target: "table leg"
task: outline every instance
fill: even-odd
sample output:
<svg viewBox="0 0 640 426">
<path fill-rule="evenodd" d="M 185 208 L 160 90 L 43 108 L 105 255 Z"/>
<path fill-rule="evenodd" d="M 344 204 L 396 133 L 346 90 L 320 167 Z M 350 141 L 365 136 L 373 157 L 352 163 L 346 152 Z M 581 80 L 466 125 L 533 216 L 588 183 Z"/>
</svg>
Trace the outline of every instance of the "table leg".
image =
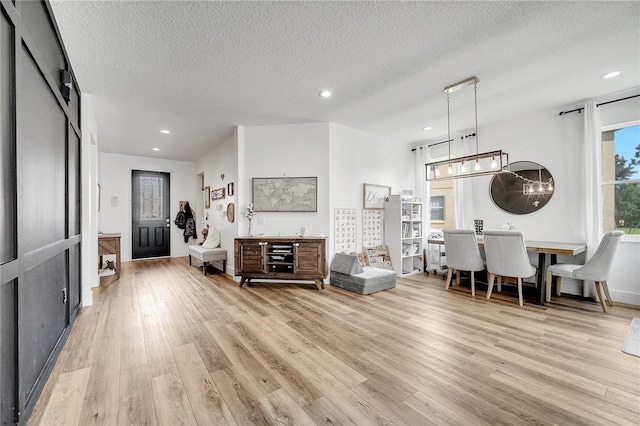
<svg viewBox="0 0 640 426">
<path fill-rule="evenodd" d="M 546 254 L 542 253 L 539 253 L 538 264 L 537 289 L 536 287 L 536 299 L 535 303 L 538 305 L 544 305 L 546 292 L 545 289 L 545 277 L 544 279 L 545 272 L 545 268 Z"/>
</svg>

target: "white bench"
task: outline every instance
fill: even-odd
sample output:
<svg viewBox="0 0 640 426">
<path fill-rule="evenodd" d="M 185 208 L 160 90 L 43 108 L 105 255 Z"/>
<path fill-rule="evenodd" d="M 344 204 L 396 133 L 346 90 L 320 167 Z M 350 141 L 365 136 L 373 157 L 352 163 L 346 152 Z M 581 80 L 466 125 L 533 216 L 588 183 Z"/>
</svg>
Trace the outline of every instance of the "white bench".
<svg viewBox="0 0 640 426">
<path fill-rule="evenodd" d="M 189 261 L 189 265 L 193 264 L 192 263 L 192 257 L 196 258 L 202 262 L 203 275 L 206 275 L 206 265 L 211 262 L 216 261 L 222 261 L 222 272 L 226 273 L 226 266 L 227 254 L 227 250 L 219 247 L 215 248 L 204 248 L 201 246 L 196 245 L 188 246 Z"/>
</svg>

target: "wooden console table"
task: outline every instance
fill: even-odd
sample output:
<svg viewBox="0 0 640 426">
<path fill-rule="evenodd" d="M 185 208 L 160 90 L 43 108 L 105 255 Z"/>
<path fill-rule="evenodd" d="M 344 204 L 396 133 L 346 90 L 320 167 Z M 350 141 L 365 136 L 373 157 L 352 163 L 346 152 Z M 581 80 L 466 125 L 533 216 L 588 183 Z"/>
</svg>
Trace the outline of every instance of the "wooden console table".
<svg viewBox="0 0 640 426">
<path fill-rule="evenodd" d="M 312 280 L 320 291 L 324 286 L 323 279 L 327 277 L 326 254 L 326 238 L 316 237 L 250 237 L 235 239 L 234 247 L 235 275 L 241 277 L 240 287 L 254 279 L 299 280 Z"/>
<path fill-rule="evenodd" d="M 121 266 L 121 233 L 109 233 L 107 234 L 98 234 L 98 241 L 99 269 L 103 267 L 103 255 L 111 254 L 115 254 L 116 258 L 115 265 L 116 270 L 115 275 L 116 279 L 119 279 Z"/>
</svg>

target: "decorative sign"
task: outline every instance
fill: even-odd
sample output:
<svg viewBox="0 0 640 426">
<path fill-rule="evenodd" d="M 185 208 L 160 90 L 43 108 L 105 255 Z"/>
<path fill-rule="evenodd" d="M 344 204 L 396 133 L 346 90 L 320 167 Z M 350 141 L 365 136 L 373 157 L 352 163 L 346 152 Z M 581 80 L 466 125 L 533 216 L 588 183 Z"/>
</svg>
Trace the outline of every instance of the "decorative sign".
<svg viewBox="0 0 640 426">
<path fill-rule="evenodd" d="M 225 197 L 225 188 L 223 187 L 221 188 L 215 189 L 211 191 L 211 199 L 214 200 L 224 199 Z"/>
<path fill-rule="evenodd" d="M 363 247 L 370 247 L 380 245 L 383 243 L 383 231 L 382 210 L 374 209 L 365 209 L 363 212 L 363 222 L 362 229 Z"/>
<path fill-rule="evenodd" d="M 478 235 L 483 235 L 483 220 L 474 220 L 475 234 Z"/>
<path fill-rule="evenodd" d="M 356 210 L 357 209 L 335 209 L 334 217 L 335 243 L 335 253 L 351 253 L 357 251 Z"/>
<path fill-rule="evenodd" d="M 384 203 L 389 197 L 391 193 L 391 187 L 378 185 L 369 184 L 365 183 L 363 190 L 363 209 L 384 209 Z"/>
</svg>

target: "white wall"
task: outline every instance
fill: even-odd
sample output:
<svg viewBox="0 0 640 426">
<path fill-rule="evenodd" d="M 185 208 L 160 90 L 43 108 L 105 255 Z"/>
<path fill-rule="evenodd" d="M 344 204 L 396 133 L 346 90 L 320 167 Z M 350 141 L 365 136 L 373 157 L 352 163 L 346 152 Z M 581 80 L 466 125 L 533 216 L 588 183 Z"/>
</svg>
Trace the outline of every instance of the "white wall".
<svg viewBox="0 0 640 426">
<path fill-rule="evenodd" d="M 499 229 L 503 224 L 510 222 L 530 240 L 568 242 L 584 242 L 583 220 L 584 215 L 577 211 L 579 178 L 577 169 L 583 162 L 573 147 L 567 147 L 563 139 L 564 129 L 567 119 L 571 120 L 575 117 L 561 117 L 546 111 L 513 119 L 486 129 L 479 129 L 480 151 L 491 151 L 499 148 L 509 153 L 509 162 L 526 161 L 536 162 L 547 168 L 554 178 L 554 193 L 546 206 L 538 211 L 530 214 L 520 215 L 508 213 L 498 208 L 492 201 L 489 194 L 491 176 L 485 176 L 469 179 L 473 186 L 475 219 L 483 219 L 485 229 Z M 465 228 L 473 229 L 473 223 L 464 224 Z"/>
<path fill-rule="evenodd" d="M 329 124 L 325 123 L 243 127 L 243 132 L 239 133 L 239 162 L 242 166 L 243 173 L 239 177 L 237 192 L 238 208 L 238 231 L 240 236 L 246 236 L 248 232 L 248 221 L 240 214 L 252 199 L 252 177 L 318 177 L 318 185 L 317 212 L 262 212 L 258 214 L 265 224 L 260 224 L 254 218 L 253 225 L 253 235 L 284 236 L 293 236 L 300 232 L 301 227 L 306 227 L 306 235 L 310 236 L 329 233 Z"/>
<path fill-rule="evenodd" d="M 333 241 L 334 226 L 333 211 L 337 208 L 357 209 L 357 251 L 362 251 L 362 231 L 363 185 L 367 183 L 386 186 L 391 186 L 391 194 L 399 194 L 402 189 L 414 189 L 414 175 L 413 158 L 410 146 L 391 139 L 331 123 L 330 128 L 330 203 L 329 207 L 330 233 L 329 261 L 335 252 Z"/>
<path fill-rule="evenodd" d="M 81 129 L 83 137 L 81 143 L 81 175 L 82 182 L 81 186 L 82 206 L 82 241 L 81 245 L 82 249 L 82 302 L 83 306 L 89 306 L 93 304 L 93 297 L 92 288 L 99 285 L 98 271 L 96 267 L 98 256 L 97 244 L 98 230 L 97 203 L 98 147 L 98 136 L 97 125 L 90 95 L 83 92 L 81 96 Z"/>
<path fill-rule="evenodd" d="M 233 267 L 234 239 L 237 235 L 237 218 L 239 211 L 237 200 L 238 175 L 237 146 L 237 132 L 230 136 L 220 143 L 198 160 L 195 165 L 195 175 L 204 174 L 204 186 L 210 186 L 211 190 L 224 187 L 226 195 L 224 199 L 210 201 L 210 208 L 205 210 L 205 225 L 209 224 L 211 230 L 215 228 L 220 231 L 221 239 L 220 247 L 227 249 L 227 268 L 233 276 Z M 236 214 L 235 222 L 229 222 L 226 214 L 229 203 L 234 203 Z M 227 190 L 229 182 L 234 184 L 234 195 L 228 195 Z M 197 220 L 198 230 L 201 241 L 202 239 L 201 232 L 202 224 L 201 220 Z M 199 191 L 199 182 L 195 188 Z M 220 177 L 224 173 L 224 180 Z"/>
<path fill-rule="evenodd" d="M 191 162 L 165 160 L 148 157 L 130 156 L 106 153 L 101 153 L 100 158 L 100 182 L 102 189 L 100 219 L 100 231 L 104 233 L 121 233 L 121 258 L 122 262 L 131 260 L 131 170 L 144 170 L 164 172 L 170 173 L 171 209 L 170 215 L 171 221 L 171 248 L 170 253 L 172 257 L 187 256 L 187 245 L 195 244 L 195 240 L 191 239 L 185 244 L 183 237 L 183 230 L 179 229 L 172 223 L 179 209 L 179 200 L 185 200 L 195 204 L 196 197 L 201 197 L 200 191 L 196 191 L 197 184 L 194 169 L 195 164 Z M 112 206 L 111 202 L 112 197 L 118 197 L 118 206 Z M 200 223 L 200 218 L 196 217 L 196 223 Z"/>
</svg>

